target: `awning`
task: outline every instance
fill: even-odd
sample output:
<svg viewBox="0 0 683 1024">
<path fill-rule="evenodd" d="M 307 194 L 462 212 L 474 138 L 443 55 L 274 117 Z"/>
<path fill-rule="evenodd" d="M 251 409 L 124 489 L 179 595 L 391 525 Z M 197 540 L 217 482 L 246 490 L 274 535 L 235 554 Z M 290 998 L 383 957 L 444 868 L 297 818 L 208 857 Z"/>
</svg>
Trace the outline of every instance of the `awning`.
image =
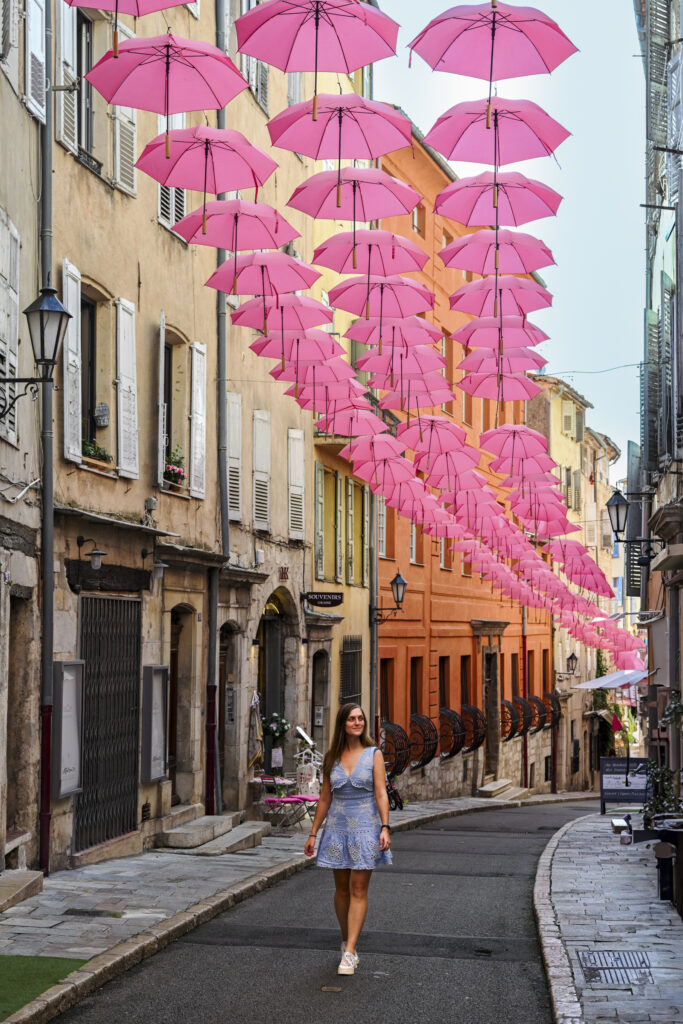
<svg viewBox="0 0 683 1024">
<path fill-rule="evenodd" d="M 574 685 L 572 688 L 593 690 L 594 689 L 612 689 L 629 686 L 636 684 L 647 678 L 650 673 L 646 670 L 622 670 L 580 683 Z"/>
</svg>

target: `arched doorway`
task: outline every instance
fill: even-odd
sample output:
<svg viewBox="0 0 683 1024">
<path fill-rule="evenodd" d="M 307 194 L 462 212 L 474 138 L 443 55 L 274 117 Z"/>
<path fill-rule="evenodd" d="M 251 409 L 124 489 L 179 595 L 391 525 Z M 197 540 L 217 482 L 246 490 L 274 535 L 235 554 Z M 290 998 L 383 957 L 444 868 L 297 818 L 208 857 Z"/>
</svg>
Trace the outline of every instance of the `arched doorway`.
<svg viewBox="0 0 683 1024">
<path fill-rule="evenodd" d="M 277 713 L 287 718 L 293 727 L 300 721 L 300 703 L 297 688 L 299 676 L 299 626 L 296 606 L 290 593 L 285 588 L 279 588 L 270 595 L 265 605 L 259 623 L 256 638 L 258 645 L 258 685 L 262 715 Z M 271 769 L 272 745 L 270 738 L 265 736 L 265 761 L 267 770 Z"/>
<path fill-rule="evenodd" d="M 170 653 L 169 668 L 168 771 L 172 786 L 172 805 L 191 799 L 191 792 L 185 792 L 182 783 L 182 772 L 192 772 L 192 725 L 193 637 L 194 610 L 183 605 L 177 605 L 171 610 Z"/>
<path fill-rule="evenodd" d="M 314 653 L 312 664 L 311 711 L 311 736 L 314 740 L 319 751 L 323 751 L 327 748 L 329 729 L 329 673 L 330 660 L 328 652 L 324 650 L 319 650 Z"/>
</svg>

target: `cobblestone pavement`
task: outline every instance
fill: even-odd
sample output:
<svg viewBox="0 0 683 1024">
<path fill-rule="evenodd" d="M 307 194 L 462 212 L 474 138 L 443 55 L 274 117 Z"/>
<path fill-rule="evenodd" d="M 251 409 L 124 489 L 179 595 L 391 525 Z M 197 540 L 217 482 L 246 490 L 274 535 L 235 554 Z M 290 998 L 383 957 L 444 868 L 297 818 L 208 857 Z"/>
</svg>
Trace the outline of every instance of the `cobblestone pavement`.
<svg viewBox="0 0 683 1024">
<path fill-rule="evenodd" d="M 621 1024 L 644 1024 L 648 1022 L 674 1022 L 683 1020 L 683 922 L 670 902 L 658 900 L 655 860 L 652 850 L 644 844 L 621 846 L 618 837 L 611 832 L 610 813 L 604 816 L 593 814 L 569 825 L 558 840 L 549 869 L 550 901 L 560 937 L 568 955 L 575 989 L 585 1022 L 617 1022 Z M 650 966 L 634 970 L 627 976 L 612 973 L 611 978 L 599 971 L 583 969 L 579 957 L 583 951 L 595 953 L 629 952 L 646 954 Z M 571 994 L 560 988 L 554 1001 L 560 1009 L 556 1019 L 574 1024 L 575 1016 L 563 1016 L 561 1006 L 571 1006 Z M 591 958 L 593 965 L 614 963 L 613 957 Z M 544 924 L 537 907 L 542 940 Z M 562 983 L 561 969 L 556 967 L 558 982 Z"/>
</svg>

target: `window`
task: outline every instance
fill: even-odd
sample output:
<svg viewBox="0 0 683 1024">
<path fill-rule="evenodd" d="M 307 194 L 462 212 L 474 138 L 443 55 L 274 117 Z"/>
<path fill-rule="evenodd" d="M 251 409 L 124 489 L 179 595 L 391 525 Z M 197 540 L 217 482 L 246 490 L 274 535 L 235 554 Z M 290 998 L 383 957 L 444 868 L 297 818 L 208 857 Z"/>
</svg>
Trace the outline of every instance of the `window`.
<svg viewBox="0 0 683 1024">
<path fill-rule="evenodd" d="M 297 429 L 288 429 L 288 517 L 289 537 L 293 540 L 303 540 L 305 535 L 305 443 L 303 430 Z"/>
<path fill-rule="evenodd" d="M 576 430 L 576 406 L 572 401 L 566 400 L 562 400 L 562 432 L 571 438 L 575 438 Z"/>
<path fill-rule="evenodd" d="M 470 703 L 471 696 L 470 687 L 470 667 L 471 655 L 466 655 L 460 657 L 460 689 L 461 707 Z"/>
<path fill-rule="evenodd" d="M 287 84 L 288 106 L 292 106 L 302 101 L 302 85 L 301 72 L 290 72 L 287 76 Z"/>
<path fill-rule="evenodd" d="M 390 721 L 392 717 L 393 684 L 394 664 L 393 659 L 384 658 L 380 659 L 379 673 L 380 695 L 380 721 Z"/>
<path fill-rule="evenodd" d="M 92 86 L 84 77 L 92 67 L 92 43 L 93 25 L 91 20 L 79 9 L 77 13 L 77 75 L 79 83 L 77 92 L 78 102 L 77 136 L 79 148 L 90 154 L 93 148 L 93 117 Z"/>
<path fill-rule="evenodd" d="M 542 667 L 542 693 L 545 694 L 549 688 L 548 684 L 549 674 L 549 649 L 544 648 L 542 651 L 541 663 Z"/>
<path fill-rule="evenodd" d="M 96 441 L 95 408 L 97 401 L 96 374 L 96 304 L 82 296 L 81 301 L 81 432 L 82 440 Z"/>
<path fill-rule="evenodd" d="M 544 782 L 551 782 L 552 773 L 551 766 L 552 760 L 550 755 L 546 755 L 544 759 Z"/>
<path fill-rule="evenodd" d="M 367 99 L 372 99 L 373 95 L 373 81 L 374 77 L 372 64 L 367 64 L 361 68 L 361 95 Z"/>
<path fill-rule="evenodd" d="M 177 222 L 185 216 L 186 208 L 186 194 L 184 189 L 159 184 L 159 197 L 158 218 L 160 223 L 164 226 L 172 229 Z M 173 130 L 185 127 L 185 113 L 170 115 L 168 119 L 168 129 Z M 157 126 L 159 135 L 165 133 L 167 125 L 164 117 L 159 114 Z"/>
<path fill-rule="evenodd" d="M 423 661 L 422 657 L 411 657 L 410 662 L 410 716 L 415 715 L 420 713 L 421 699 L 422 671 L 422 665 Z"/>
<path fill-rule="evenodd" d="M 117 437 L 118 471 L 120 476 L 136 480 L 139 475 L 137 389 L 135 307 L 131 302 L 123 298 L 115 299 L 116 313 L 117 408 Z"/>
<path fill-rule="evenodd" d="M 354 481 L 352 477 L 346 477 L 346 584 L 361 586 L 368 584 L 369 562 L 369 488 Z"/>
<path fill-rule="evenodd" d="M 411 523 L 410 530 L 410 561 L 413 565 L 416 561 L 416 543 L 417 531 L 415 523 Z"/>
<path fill-rule="evenodd" d="M 613 536 L 608 512 L 606 508 L 601 509 L 601 545 L 604 550 L 611 550 L 613 543 Z"/>
<path fill-rule="evenodd" d="M 341 473 L 327 469 L 321 462 L 315 462 L 315 532 L 314 549 L 315 571 L 316 578 L 339 582 L 342 582 L 343 558 L 343 479 Z"/>
<path fill-rule="evenodd" d="M 385 499 L 383 495 L 378 495 L 376 500 L 377 504 L 377 544 L 379 557 L 386 557 L 386 526 L 387 514 Z"/>
<path fill-rule="evenodd" d="M 511 653 L 511 691 L 512 697 L 517 697 L 519 694 L 518 669 L 518 653 Z"/>
<path fill-rule="evenodd" d="M 113 179 L 118 188 L 130 195 L 136 195 L 137 172 L 135 166 L 137 155 L 137 112 L 133 107 L 112 106 L 114 168 Z M 119 34 L 124 38 L 132 38 L 133 34 L 124 25 L 119 24 Z"/>
<path fill-rule="evenodd" d="M 473 425 L 473 397 L 465 391 L 462 391 L 463 400 L 462 413 L 463 423 L 470 426 Z M 462 380 L 466 375 L 463 371 Z"/>
<path fill-rule="evenodd" d="M 438 662 L 439 708 L 447 708 L 451 705 L 449 703 L 450 685 L 450 657 L 446 656 L 440 656 Z"/>
<path fill-rule="evenodd" d="M 265 113 L 268 114 L 268 65 L 250 56 L 243 54 L 241 58 L 241 70 L 249 85 L 253 95 Z M 246 13 L 257 5 L 257 0 L 241 0 L 241 15 Z"/>
<path fill-rule="evenodd" d="M 25 39 L 25 94 L 24 101 L 29 111 L 43 123 L 45 122 L 46 99 L 45 64 L 45 34 L 44 30 L 45 12 L 45 0 L 26 0 L 24 9 L 25 15 L 24 35 Z"/>
<path fill-rule="evenodd" d="M 533 694 L 535 690 L 535 653 L 532 649 L 527 652 L 527 694 Z"/>
<path fill-rule="evenodd" d="M 240 521 L 242 517 L 242 463 L 241 459 L 242 451 L 242 396 L 238 393 L 228 393 L 227 397 L 228 405 L 228 427 L 227 446 L 228 474 L 228 495 L 229 519 L 233 521 Z"/>
<path fill-rule="evenodd" d="M 4 212 L 0 209 L 0 377 L 12 379 L 18 376 L 18 331 L 19 251 L 19 236 L 13 224 Z M 17 441 L 17 406 L 0 423 L 0 436 L 14 445 Z M 0 384 L 0 395 L 12 399 L 16 393 L 16 383 Z"/>
<path fill-rule="evenodd" d="M 324 330 L 329 334 L 334 334 L 334 316 L 335 310 L 330 305 L 328 292 L 322 289 L 320 299 L 324 306 L 331 308 L 332 314 L 332 319 L 328 324 L 327 322 L 322 325 L 320 329 Z"/>
<path fill-rule="evenodd" d="M 163 388 L 165 411 L 165 431 L 164 450 L 166 461 L 172 449 L 173 421 L 173 347 L 169 344 L 165 342 L 163 356 Z"/>
<path fill-rule="evenodd" d="M 11 51 L 16 46 L 17 38 L 17 10 L 15 0 L 1 0 L 0 5 L 0 61 L 5 62 L 10 58 Z"/>
<path fill-rule="evenodd" d="M 412 210 L 412 229 L 424 238 L 426 234 L 426 209 L 424 205 L 420 203 Z"/>
<path fill-rule="evenodd" d="M 206 490 L 206 345 L 194 342 L 191 346 L 191 391 L 190 414 L 190 443 L 189 490 L 193 497 L 204 498 Z"/>
<path fill-rule="evenodd" d="M 340 704 L 351 702 L 361 702 L 362 694 L 362 636 L 345 636 L 342 641 L 340 687 Z"/>
<path fill-rule="evenodd" d="M 493 402 L 487 399 L 482 399 L 482 428 L 484 432 L 490 430 L 492 423 L 492 419 L 491 415 Z"/>
<path fill-rule="evenodd" d="M 466 577 L 471 577 L 472 575 L 471 562 L 466 560 L 464 554 L 463 554 L 461 562 L 461 576 Z"/>
<path fill-rule="evenodd" d="M 255 530 L 270 531 L 270 484 L 271 462 L 270 446 L 271 442 L 270 413 L 266 410 L 253 410 L 253 486 L 252 495 L 253 524 Z"/>
<path fill-rule="evenodd" d="M 441 538 L 439 543 L 440 545 L 440 568 L 444 570 L 451 571 L 452 569 L 452 554 L 450 540 L 447 538 Z"/>
<path fill-rule="evenodd" d="M 412 564 L 424 564 L 424 540 L 422 528 L 420 524 L 411 523 L 410 534 L 410 560 Z"/>
<path fill-rule="evenodd" d="M 366 346 L 357 341 L 352 339 L 350 354 L 352 368 L 356 371 L 356 375 L 359 382 L 367 388 L 370 375 L 369 371 L 358 370 L 357 365 L 357 360 L 366 353 Z"/>
</svg>

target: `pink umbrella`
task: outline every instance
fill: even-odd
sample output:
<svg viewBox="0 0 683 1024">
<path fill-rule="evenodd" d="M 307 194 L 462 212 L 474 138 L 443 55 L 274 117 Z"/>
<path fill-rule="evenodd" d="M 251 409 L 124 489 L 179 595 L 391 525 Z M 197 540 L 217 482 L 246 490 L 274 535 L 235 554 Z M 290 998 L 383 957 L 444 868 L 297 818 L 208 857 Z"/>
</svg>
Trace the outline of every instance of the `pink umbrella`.
<svg viewBox="0 0 683 1024">
<path fill-rule="evenodd" d="M 392 381 L 390 385 L 393 389 L 393 382 L 394 378 L 402 379 L 411 376 L 420 376 L 431 371 L 440 369 L 446 365 L 446 360 L 430 346 L 416 346 L 406 351 L 393 349 L 381 355 L 377 354 L 377 349 L 371 350 L 364 356 L 359 358 L 356 364 L 359 371 L 374 373 L 383 376 L 391 376 Z"/>
<path fill-rule="evenodd" d="M 383 342 L 392 347 L 405 348 L 442 340 L 442 334 L 439 329 L 421 317 L 411 316 L 404 318 L 383 317 L 382 321 L 373 317 L 357 320 L 344 336 L 354 341 L 368 345 L 379 346 L 378 350 L 381 355 Z"/>
<path fill-rule="evenodd" d="M 478 373 L 499 372 L 507 374 L 541 368 L 547 364 L 547 360 L 531 350 L 523 348 L 506 350 L 501 356 L 495 349 L 478 348 L 469 353 L 458 365 L 456 369 Z"/>
<path fill-rule="evenodd" d="M 318 120 L 312 123 L 312 101 L 306 101 L 287 108 L 267 123 L 273 145 L 318 159 L 336 158 L 338 163 L 337 182 L 337 207 L 341 202 L 341 158 L 374 158 L 411 144 L 412 126 L 408 118 L 394 108 L 382 103 L 366 99 L 354 93 L 340 94 L 323 94 L 318 97 Z"/>
<path fill-rule="evenodd" d="M 419 282 L 397 275 L 387 278 L 371 275 L 352 277 L 335 286 L 329 293 L 329 304 L 360 316 L 364 311 L 366 320 L 371 316 L 379 316 L 381 334 L 383 316 L 400 318 L 428 310 L 434 306 L 434 293 Z"/>
<path fill-rule="evenodd" d="M 170 140 L 168 134 L 168 119 L 170 114 L 194 110 L 221 109 L 249 85 L 226 54 L 216 46 L 199 40 L 189 40 L 174 36 L 169 30 L 167 35 L 142 39 L 130 38 L 121 44 L 117 59 L 109 50 L 84 77 L 112 104 L 152 111 L 165 116 L 167 121 L 166 152 L 170 156 Z"/>
<path fill-rule="evenodd" d="M 426 409 L 454 400 L 453 392 L 446 385 L 443 378 L 440 374 L 430 374 L 418 379 L 408 379 L 405 389 L 387 392 L 380 401 L 380 408 L 387 409 L 399 409 L 403 411 Z"/>
<path fill-rule="evenodd" d="M 317 94 L 318 71 L 341 72 L 348 74 L 361 67 L 395 54 L 398 24 L 375 7 L 352 0 L 265 0 L 235 21 L 238 50 L 266 62 L 285 72 L 314 71 L 314 93 Z M 316 106 L 314 98 L 312 119 L 316 120 Z"/>
<path fill-rule="evenodd" d="M 285 330 L 302 330 L 332 321 L 333 311 L 322 303 L 309 297 L 286 294 L 277 298 L 267 297 L 263 303 L 260 297 L 247 301 L 230 315 L 234 326 L 250 327 L 260 330 L 264 328 L 280 327 L 282 337 Z M 266 316 L 264 325 L 264 308 Z"/>
<path fill-rule="evenodd" d="M 422 452 L 416 456 L 415 464 L 418 469 L 423 470 L 429 468 L 430 474 L 430 482 L 437 486 L 444 484 L 451 489 L 459 473 L 472 469 L 478 465 L 480 460 L 480 453 L 471 446 L 463 444 L 461 448 L 444 452 L 436 455 L 431 455 L 427 452 Z"/>
<path fill-rule="evenodd" d="M 304 364 L 300 365 L 292 364 L 286 364 L 284 368 L 276 367 L 268 372 L 275 380 L 295 383 L 295 397 L 298 397 L 300 389 L 309 385 L 317 389 L 331 383 L 341 383 L 355 377 L 354 370 L 343 360 L 339 357 L 335 357 L 324 363 Z"/>
<path fill-rule="evenodd" d="M 333 171 L 325 171 L 314 174 L 296 188 L 287 205 L 318 219 L 325 219 L 353 221 L 355 227 L 356 220 L 366 222 L 377 219 L 410 213 L 422 198 L 414 189 L 378 168 L 343 167 L 339 175 Z"/>
<path fill-rule="evenodd" d="M 189 128 L 174 129 L 167 134 L 170 140 L 170 157 L 166 157 L 165 144 L 166 136 L 162 134 L 147 144 L 135 166 L 163 185 L 203 191 L 205 208 L 207 192 L 216 194 L 230 190 L 255 187 L 257 196 L 259 186 L 263 184 L 277 168 L 277 163 L 250 142 L 238 131 L 201 125 Z"/>
<path fill-rule="evenodd" d="M 180 5 L 185 0 L 65 0 L 69 5 L 87 9 L 106 10 L 114 13 L 113 38 L 113 56 L 117 59 L 119 51 L 118 30 L 118 14 L 127 14 L 136 18 Z"/>
<path fill-rule="evenodd" d="M 428 255 L 414 242 L 388 231 L 363 229 L 358 231 L 344 232 L 336 234 L 320 245 L 313 254 L 312 263 L 329 268 L 343 274 L 357 270 L 361 272 L 384 276 L 422 270 L 428 259 Z"/>
<path fill-rule="evenodd" d="M 504 472 L 518 474 L 523 477 L 535 473 L 543 473 L 556 467 L 555 461 L 547 454 L 540 453 L 533 456 L 526 457 L 522 456 L 501 456 L 491 461 L 489 468 L 495 473 Z"/>
<path fill-rule="evenodd" d="M 440 117 L 423 140 L 450 160 L 470 161 L 498 166 L 527 159 L 550 155 L 571 134 L 531 100 L 508 100 L 494 96 L 491 101 L 493 116 L 493 131 L 487 128 L 487 115 L 488 105 L 486 100 L 467 101 L 455 105 Z"/>
<path fill-rule="evenodd" d="M 466 433 L 463 428 L 442 416 L 423 415 L 419 424 L 409 424 L 404 421 L 397 426 L 396 435 L 405 446 L 416 451 L 424 451 L 430 454 L 441 454 L 459 448 L 465 443 Z"/>
<path fill-rule="evenodd" d="M 233 260 L 226 261 L 217 268 L 206 283 L 208 287 L 231 294 L 244 295 L 256 294 L 262 296 L 273 295 L 307 289 L 320 277 L 320 273 L 302 261 L 283 252 L 265 252 L 242 253 Z"/>
<path fill-rule="evenodd" d="M 207 203 L 204 209 L 196 209 L 174 225 L 174 230 L 189 243 L 210 245 L 237 253 L 238 250 L 279 248 L 298 236 L 298 232 L 272 207 L 266 204 L 236 200 L 217 200 Z"/>
<path fill-rule="evenodd" d="M 378 458 L 390 456 L 402 456 L 406 447 L 389 433 L 377 433 L 368 437 L 362 438 L 345 446 L 339 453 L 339 457 L 350 460 L 359 465 L 365 462 L 371 462 Z"/>
<path fill-rule="evenodd" d="M 552 295 L 541 285 L 533 279 L 515 277 L 511 275 L 504 275 L 500 277 L 478 279 L 467 283 L 459 288 L 450 297 L 451 309 L 477 316 L 524 315 L 538 309 L 548 307 L 552 304 Z"/>
<path fill-rule="evenodd" d="M 440 251 L 440 258 L 446 267 L 453 267 L 483 275 L 491 274 L 497 271 L 503 274 L 526 274 L 555 263 L 552 254 L 542 241 L 528 234 L 518 233 L 507 230 L 485 229 L 456 239 Z"/>
<path fill-rule="evenodd" d="M 301 386 L 294 383 L 285 391 L 285 395 L 293 397 L 302 409 L 312 410 L 315 417 L 317 411 L 323 412 L 326 417 L 330 415 L 333 408 L 370 408 L 369 402 L 363 400 L 364 390 L 353 378 L 340 381 L 332 381 L 321 383 L 312 383 Z"/>
<path fill-rule="evenodd" d="M 317 428 L 326 434 L 330 433 L 342 436 L 363 436 L 382 432 L 386 430 L 386 424 L 373 412 L 368 408 L 358 408 L 351 407 L 343 409 L 334 410 L 326 417 L 320 419 L 317 424 Z"/>
<path fill-rule="evenodd" d="M 548 441 L 541 433 L 527 426 L 520 424 L 505 424 L 495 429 L 489 430 L 480 435 L 480 443 L 483 448 L 496 455 L 514 457 L 515 453 L 522 458 L 547 451 Z"/>
<path fill-rule="evenodd" d="M 400 455 L 377 460 L 372 463 L 367 463 L 354 469 L 354 474 L 369 483 L 373 493 L 383 493 L 386 487 L 390 489 L 403 482 L 410 480 L 414 477 L 414 471 L 411 463 Z"/>
<path fill-rule="evenodd" d="M 451 338 L 463 345 L 466 349 L 478 347 L 494 348 L 499 347 L 502 339 L 503 349 L 533 346 L 549 339 L 547 335 L 523 316 L 510 315 L 501 317 L 479 317 L 468 322 L 452 334 Z"/>
<path fill-rule="evenodd" d="M 530 221 L 555 215 L 562 200 L 561 196 L 543 183 L 526 177 L 518 172 L 491 173 L 487 171 L 475 176 L 465 177 L 451 183 L 437 195 L 434 206 L 435 212 L 468 226 L 488 225 L 493 224 L 519 226 Z"/>
<path fill-rule="evenodd" d="M 248 347 L 259 356 L 282 360 L 282 366 L 287 362 L 298 362 L 305 363 L 322 362 L 335 356 L 345 356 L 345 349 L 324 330 L 309 329 L 301 331 L 284 331 L 284 338 L 279 334 L 260 337 Z"/>
<path fill-rule="evenodd" d="M 525 401 L 530 399 L 540 392 L 540 387 L 530 380 L 524 374 L 493 372 L 486 373 L 471 373 L 457 383 L 457 387 L 474 397 L 479 397 L 502 402 L 521 400 Z"/>
</svg>

